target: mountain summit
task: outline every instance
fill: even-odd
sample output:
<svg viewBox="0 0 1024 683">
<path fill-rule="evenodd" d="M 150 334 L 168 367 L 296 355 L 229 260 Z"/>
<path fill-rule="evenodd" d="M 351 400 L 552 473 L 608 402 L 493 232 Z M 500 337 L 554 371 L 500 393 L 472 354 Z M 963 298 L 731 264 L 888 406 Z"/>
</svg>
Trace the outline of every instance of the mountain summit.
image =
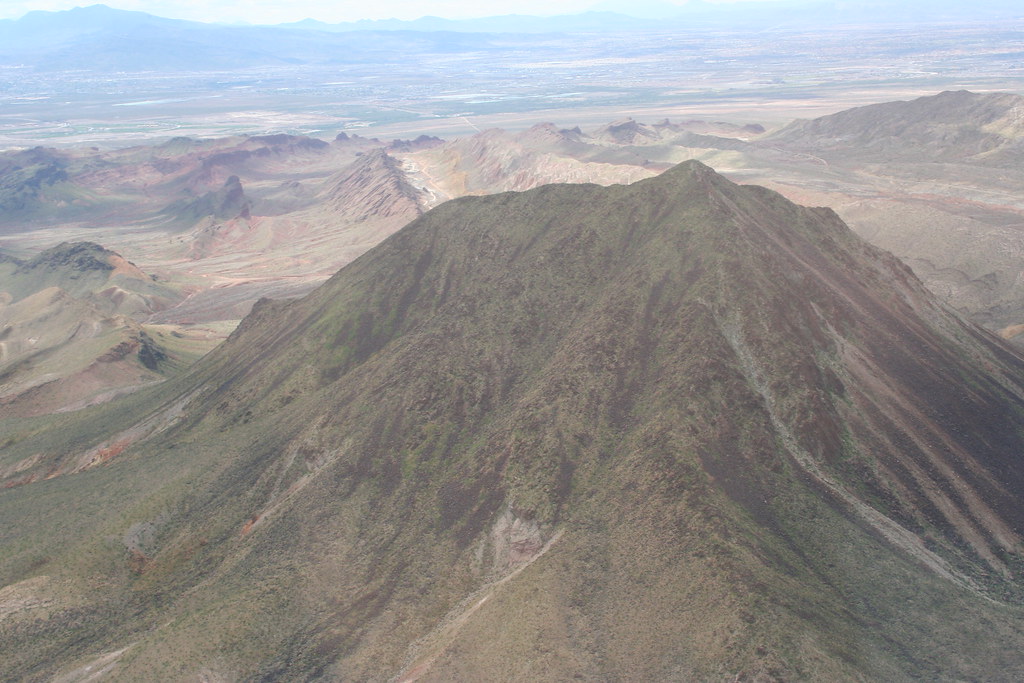
<svg viewBox="0 0 1024 683">
<path fill-rule="evenodd" d="M 696 161 L 628 186 L 547 186 L 526 192 L 452 200 L 420 217 L 296 303 L 262 301 L 226 343 L 185 375 L 131 402 L 66 423 L 84 435 L 63 446 L 27 433 L 5 450 L 0 465 L 50 472 L 50 479 L 8 489 L 0 497 L 0 574 L 5 646 L 0 665 L 10 676 L 35 679 L 103 665 L 111 678 L 367 680 L 904 680 L 910 678 L 1017 678 L 1024 675 L 1020 529 L 1024 528 L 1024 360 L 947 310 L 893 257 L 862 242 L 828 209 L 800 208 L 765 188 L 735 185 Z"/>
</svg>

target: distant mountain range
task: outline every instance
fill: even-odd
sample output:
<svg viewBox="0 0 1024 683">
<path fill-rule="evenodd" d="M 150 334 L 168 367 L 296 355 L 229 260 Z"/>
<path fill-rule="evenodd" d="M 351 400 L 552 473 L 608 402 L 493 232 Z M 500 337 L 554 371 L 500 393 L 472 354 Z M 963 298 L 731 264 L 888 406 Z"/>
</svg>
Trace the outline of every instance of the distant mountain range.
<svg viewBox="0 0 1024 683">
<path fill-rule="evenodd" d="M 496 35 L 517 33 L 524 42 L 528 34 L 700 29 L 710 27 L 754 30 L 824 26 L 836 24 L 883 25 L 895 23 L 972 22 L 1024 17 L 1019 3 L 1003 1 L 971 6 L 956 2 L 885 4 L 884 12 L 871 3 L 797 2 L 782 1 L 723 4 L 688 2 L 670 17 L 649 18 L 628 16 L 629 6 L 609 5 L 622 11 L 594 11 L 580 14 L 546 17 L 514 15 L 465 20 L 425 17 L 410 21 L 382 20 L 329 24 L 311 19 L 277 26 L 230 26 L 169 19 L 97 5 L 60 12 L 33 11 L 20 18 L 0 21 L 0 64 L 28 66 L 43 70 L 139 71 L 154 70 L 222 69 L 259 66 L 286 66 L 397 60 L 425 54 L 492 49 L 503 44 Z"/>
<path fill-rule="evenodd" d="M 794 27 L 856 22 L 878 25 L 897 23 L 923 24 L 948 21 L 972 21 L 1024 17 L 1020 4 L 1011 0 L 996 0 L 973 8 L 957 0 L 895 2 L 872 0 L 853 2 L 836 2 L 832 0 L 777 0 L 770 2 L 711 3 L 700 0 L 692 0 L 680 5 L 664 2 L 600 2 L 590 11 L 573 15 L 540 16 L 508 15 L 471 19 L 453 20 L 430 16 L 412 20 L 368 20 L 330 24 L 311 19 L 283 26 L 335 31 L 366 30 L 395 30 L 541 33 L 546 32 L 648 30 L 681 29 L 712 26 L 742 29 L 777 28 L 783 25 Z"/>
<path fill-rule="evenodd" d="M 342 35 L 281 27 L 249 27 L 217 25 L 167 19 L 139 12 L 128 12 L 95 5 L 61 12 L 33 12 L 18 20 L 0 21 L 0 64 L 28 66 L 44 71 L 75 69 L 98 72 L 121 71 L 230 69 L 254 66 L 293 66 L 305 64 L 357 63 L 370 60 L 380 63 L 405 59 L 414 54 L 487 49 L 493 39 L 472 34 L 423 32 L 408 36 L 400 32 L 352 32 Z"/>
</svg>

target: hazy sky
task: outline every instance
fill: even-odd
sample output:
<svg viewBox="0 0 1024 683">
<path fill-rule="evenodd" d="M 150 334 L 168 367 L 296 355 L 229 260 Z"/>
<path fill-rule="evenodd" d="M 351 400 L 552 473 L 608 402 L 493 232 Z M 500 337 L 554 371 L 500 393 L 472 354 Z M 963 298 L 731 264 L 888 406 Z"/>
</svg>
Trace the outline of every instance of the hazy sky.
<svg viewBox="0 0 1024 683">
<path fill-rule="evenodd" d="M 413 19 L 428 15 L 450 18 L 465 18 L 515 13 L 541 15 L 564 14 L 584 11 L 595 6 L 611 6 L 643 8 L 649 6 L 685 4 L 685 0 L 633 0 L 629 2 L 612 2 L 597 0 L 475 0 L 208 0 L 0 0 L 0 19 L 17 18 L 32 10 L 54 11 L 100 3 L 120 9 L 142 11 L 165 17 L 213 22 L 277 23 L 300 20 L 308 17 L 330 22 L 387 18 Z M 734 2 L 738 0 L 704 0 L 712 2 Z"/>
</svg>

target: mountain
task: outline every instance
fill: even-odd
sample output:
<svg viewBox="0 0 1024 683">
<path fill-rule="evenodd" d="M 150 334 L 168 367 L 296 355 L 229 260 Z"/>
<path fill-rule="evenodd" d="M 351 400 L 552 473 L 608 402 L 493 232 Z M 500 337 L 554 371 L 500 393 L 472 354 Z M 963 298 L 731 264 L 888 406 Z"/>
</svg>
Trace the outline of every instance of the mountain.
<svg viewBox="0 0 1024 683">
<path fill-rule="evenodd" d="M 966 91 L 949 91 L 909 101 L 897 101 L 859 107 L 816 119 L 795 121 L 768 137 L 767 142 L 783 144 L 790 148 L 812 150 L 820 154 L 837 153 L 881 163 L 896 161 L 957 161 L 999 166 L 1018 166 L 1024 153 L 1024 121 L 1021 117 L 1024 97 L 1008 93 L 979 94 Z"/>
<path fill-rule="evenodd" d="M 1024 358 L 940 304 L 899 261 L 859 239 L 828 209 L 801 208 L 765 188 L 735 185 L 699 163 L 690 162 L 629 186 L 563 185 L 444 202 L 383 242 L 300 301 L 259 303 L 227 342 L 179 377 L 122 402 L 35 422 L 3 425 L 0 549 L 0 669 L 14 679 L 81 678 L 102 670 L 108 679 L 553 680 L 1015 680 L 1024 675 L 1024 616 L 1020 530 L 1024 521 Z"/>
<path fill-rule="evenodd" d="M 86 242 L 63 243 L 42 252 L 30 259 L 7 257 L 0 260 L 0 289 L 9 295 L 10 301 L 15 302 L 45 289 L 56 287 L 77 298 L 87 298 L 100 309 L 111 314 L 116 313 L 133 316 L 142 316 L 166 308 L 181 298 L 180 293 L 160 283 L 118 254 L 94 243 Z"/>
<path fill-rule="evenodd" d="M 450 197 L 529 188 L 548 182 L 629 182 L 655 174 L 684 159 L 695 158 L 719 167 L 736 179 L 768 185 L 794 200 L 831 205 L 858 234 L 905 260 L 929 288 L 977 322 L 1021 343 L 1024 320 L 1024 281 L 1019 278 L 1019 255 L 1024 252 L 1021 189 L 1023 185 L 1024 133 L 1020 119 L 1024 98 L 1016 94 L 959 91 L 850 109 L 817 119 L 797 121 L 767 135 L 761 126 L 698 121 L 644 123 L 626 118 L 589 131 L 540 123 L 523 132 L 491 130 L 402 158 L 422 169 L 438 195 Z"/>
<path fill-rule="evenodd" d="M 375 149 L 363 155 L 348 167 L 333 175 L 325 181 L 320 193 L 324 205 L 330 208 L 333 215 L 357 221 L 363 221 L 370 217 L 381 218 L 397 218 L 404 224 L 422 214 L 423 192 L 410 184 L 403 172 L 399 162 L 382 149 Z"/>
<path fill-rule="evenodd" d="M 250 219 L 251 215 L 251 204 L 237 175 L 232 175 L 227 178 L 221 188 L 209 191 L 194 199 L 180 200 L 168 207 L 164 212 L 173 219 L 191 225 L 202 219 L 219 220 L 229 220 L 237 218 Z"/>
<path fill-rule="evenodd" d="M 1019 94 L 950 92 L 915 100 L 862 107 L 812 121 L 799 121 L 769 135 L 758 125 L 695 120 L 646 122 L 626 118 L 592 129 L 543 123 L 521 131 L 488 130 L 468 138 L 383 141 L 343 133 L 331 141 L 285 134 L 206 139 L 175 138 L 161 144 L 116 150 L 36 148 L 0 153 L 0 228 L 24 254 L 69 238 L 105 243 L 194 295 L 177 307 L 157 312 L 155 320 L 168 323 L 237 322 L 262 295 L 277 298 L 305 294 L 339 268 L 429 207 L 452 197 L 532 188 L 548 182 L 624 183 L 654 175 L 691 157 L 712 164 L 735 179 L 767 185 L 796 201 L 832 206 L 856 232 L 906 261 L 934 292 L 979 323 L 1023 342 L 1024 282 L 1017 277 L 1019 253 L 1024 249 L 1019 188 L 1024 182 L 1020 167 Z M 153 236 L 141 240 L 140 227 Z"/>
<path fill-rule="evenodd" d="M 369 150 L 383 148 L 386 143 L 354 136 L 331 143 L 316 138 L 280 134 L 201 139 L 177 137 L 159 144 L 100 151 L 96 148 L 55 149 L 39 147 L 0 153 L 0 229 L 7 233 L 91 221 L 99 223 L 148 223 L 155 227 L 172 223 L 176 233 L 204 219 L 227 220 L 248 213 L 258 216 L 275 216 L 307 208 L 314 203 L 315 186 Z M 393 143 L 417 150 L 424 144 L 397 140 Z"/>
<path fill-rule="evenodd" d="M 780 28 L 843 25 L 875 26 L 1008 19 L 1022 17 L 1020 6 L 1013 0 L 992 0 L 981 6 L 969 8 L 956 0 L 893 2 L 889 0 L 870 0 L 851 3 L 822 0 L 785 0 L 718 3 L 690 0 L 681 4 L 651 0 L 636 2 L 611 0 L 594 4 L 589 11 L 576 14 L 546 16 L 506 15 L 454 20 L 433 16 L 426 16 L 413 20 L 365 20 L 332 24 L 309 19 L 280 26 L 288 28 L 335 32 L 368 30 L 383 31 L 432 31 L 498 33 L 523 33 L 655 31 L 669 27 L 676 29 L 710 28 L 776 30 Z"/>
<path fill-rule="evenodd" d="M 10 256 L 0 260 L 0 406 L 10 415 L 34 415 L 104 401 L 139 387 L 163 380 L 168 371 L 177 366 L 167 351 L 136 321 L 183 299 L 181 292 L 159 283 L 119 255 L 91 242 L 63 243 L 25 261 Z"/>
<path fill-rule="evenodd" d="M 165 323 L 238 321 L 261 296 L 286 297 L 307 293 L 340 267 L 440 200 L 421 187 L 410 185 L 399 162 L 384 150 L 395 149 L 407 154 L 426 151 L 442 141 L 430 138 L 386 142 L 346 134 L 333 141 L 290 135 L 263 135 L 200 140 L 180 137 L 155 145 L 103 151 L 93 148 L 62 150 L 37 148 L 0 153 L 0 192 L 7 186 L 11 203 L 0 210 L 0 230 L 18 240 L 22 251 L 33 251 L 71 235 L 80 240 L 101 241 L 126 252 L 173 288 L 190 294 L 187 300 L 177 297 L 178 305 L 149 307 L 150 320 Z M 59 182 L 31 182 L 45 168 L 59 170 Z"/>
<path fill-rule="evenodd" d="M 56 12 L 32 11 L 18 19 L 0 20 L 0 65 L 26 69 L 25 73 L 135 73 L 151 71 L 211 71 L 279 67 L 287 69 L 316 65 L 336 69 L 341 65 L 373 64 L 381 68 L 453 54 L 493 53 L 516 61 L 523 50 L 550 48 L 551 35 L 570 34 L 712 30 L 743 31 L 811 30 L 837 26 L 860 28 L 899 25 L 913 26 L 1020 20 L 1020 5 L 1013 0 L 991 0 L 982 6 L 965 6 L 959 2 L 916 2 L 899 3 L 778 2 L 711 3 L 692 1 L 682 4 L 672 16 L 664 16 L 666 8 L 617 3 L 611 11 L 592 11 L 569 15 L 543 16 L 510 15 L 460 20 L 424 17 L 412 21 L 382 20 L 329 24 L 311 19 L 277 26 L 224 25 L 171 19 L 97 5 Z"/>
<path fill-rule="evenodd" d="M 756 142 L 748 151 L 760 146 L 762 154 L 782 151 L 803 156 L 797 175 L 782 190 L 798 197 L 798 186 L 831 193 L 817 198 L 836 208 L 859 234 L 905 260 L 932 290 L 982 324 L 1012 336 L 1024 319 L 1024 282 L 1019 277 L 1019 255 L 1024 249 L 1024 203 L 1019 192 L 1024 183 L 1024 124 L 1021 119 L 1024 97 L 1017 94 L 957 92 L 855 108 L 812 120 L 796 121 Z"/>
<path fill-rule="evenodd" d="M 383 65 L 425 54 L 493 49 L 494 38 L 466 33 L 362 31 L 343 34 L 283 27 L 229 26 L 171 19 L 95 5 L 58 12 L 31 12 L 18 20 L 0 20 L 0 63 L 43 73 L 72 70 L 101 73 L 160 71 L 187 71 L 206 72 L 211 70 L 312 65 L 357 64 L 368 61 Z"/>
<path fill-rule="evenodd" d="M 106 314 L 88 301 L 72 297 L 56 287 L 43 290 L 16 303 L 11 303 L 0 296 L 0 327 L 4 336 L 0 346 L 0 409 L 9 417 L 21 417 L 74 409 L 106 401 L 149 384 L 162 381 L 171 362 L 165 350 L 135 321 L 127 316 Z"/>
<path fill-rule="evenodd" d="M 523 131 L 486 130 L 470 137 L 453 139 L 420 151 L 394 150 L 406 163 L 410 175 L 420 177 L 438 196 L 449 197 L 514 190 L 521 191 L 549 183 L 561 182 L 609 184 L 631 182 L 654 175 L 683 160 L 705 153 L 712 156 L 724 150 L 747 150 L 746 138 L 759 137 L 765 130 L 757 125 L 742 125 L 696 120 L 644 124 L 629 118 L 585 131 L 578 127 L 561 128 L 550 122 L 538 123 Z"/>
<path fill-rule="evenodd" d="M 461 138 L 408 157 L 416 169 L 423 170 L 432 187 L 440 196 L 449 197 L 528 189 L 552 182 L 591 182 L 605 185 L 616 182 L 629 182 L 653 175 L 660 169 L 647 168 L 647 159 L 631 151 L 621 151 L 589 144 L 578 130 L 559 130 L 552 124 L 537 124 L 526 131 L 514 133 L 498 129 L 487 130 L 468 138 Z"/>
<path fill-rule="evenodd" d="M 326 278 L 325 269 L 333 270 L 356 257 L 421 214 L 430 200 L 428 193 L 411 185 L 402 171 L 400 163 L 379 146 L 356 157 L 351 163 L 320 181 L 314 193 L 302 209 L 269 217 L 253 217 L 237 176 L 232 176 L 222 190 L 202 198 L 205 214 L 218 219 L 200 223 L 189 237 L 189 257 L 223 259 L 226 255 L 252 254 L 251 258 L 270 263 L 275 259 L 297 262 L 291 268 L 307 274 L 314 273 Z M 181 210 L 176 208 L 174 214 L 181 216 Z M 226 207 L 218 211 L 212 207 Z"/>
<path fill-rule="evenodd" d="M 77 211 L 83 203 L 88 204 L 91 197 L 69 182 L 68 167 L 71 161 L 70 156 L 51 149 L 37 148 L 9 152 L 0 156 L 0 213 L 5 223 L 21 223 L 42 216 L 48 217 L 55 213 L 54 206 L 59 205 L 64 209 L 58 213 L 69 213 L 68 207 Z"/>
</svg>

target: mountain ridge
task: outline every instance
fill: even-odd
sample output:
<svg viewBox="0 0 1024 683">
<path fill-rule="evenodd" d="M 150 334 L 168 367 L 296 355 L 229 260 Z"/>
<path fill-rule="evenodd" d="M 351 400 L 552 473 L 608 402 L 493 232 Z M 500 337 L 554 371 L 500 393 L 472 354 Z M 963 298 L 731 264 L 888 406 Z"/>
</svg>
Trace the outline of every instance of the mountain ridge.
<svg viewBox="0 0 1024 683">
<path fill-rule="evenodd" d="M 749 31 L 796 29 L 827 26 L 858 26 L 941 25 L 945 22 L 1012 21 L 1022 18 L 1018 5 L 1008 0 L 994 1 L 967 11 L 957 3 L 887 3 L 884 9 L 823 2 L 685 3 L 676 16 L 661 19 L 639 18 L 620 12 L 597 11 L 543 17 L 514 15 L 458 20 L 423 17 L 412 21 L 372 20 L 333 24 L 307 20 L 279 25 L 223 24 L 174 19 L 99 5 L 55 12 L 31 12 L 18 19 L 0 20 L 0 63 L 29 67 L 40 72 L 86 69 L 96 72 L 227 69 L 339 63 L 356 64 L 380 57 L 388 64 L 390 52 L 410 58 L 424 54 L 502 49 L 502 36 L 514 35 L 525 42 L 545 35 L 659 31 L 668 26 L 681 30 L 710 28 Z M 89 54 L 87 64 L 80 57 Z"/>
<path fill-rule="evenodd" d="M 809 121 L 795 121 L 765 138 L 766 142 L 796 143 L 826 152 L 833 147 L 845 154 L 854 154 L 880 161 L 905 159 L 939 161 L 971 160 L 982 163 L 999 154 L 1014 151 L 1019 159 L 1024 130 L 1020 112 L 1024 110 L 1024 96 L 1007 93 L 980 94 L 962 90 L 949 91 L 908 101 L 897 101 L 859 107 Z"/>
<path fill-rule="evenodd" d="M 778 141 L 756 126 L 696 121 L 643 123 L 626 119 L 589 131 L 541 123 L 520 133 L 491 129 L 466 139 L 385 142 L 342 133 L 333 142 L 297 136 L 250 136 L 201 141 L 178 138 L 160 145 L 114 151 L 30 149 L 1 156 L 12 199 L 3 229 L 32 250 L 63 237 L 59 225 L 81 222 L 81 237 L 109 243 L 164 277 L 177 277 L 206 290 L 179 309 L 159 313 L 163 322 L 237 320 L 258 297 L 300 295 L 417 213 L 374 221 L 369 215 L 407 197 L 408 184 L 422 209 L 454 196 L 526 189 L 548 182 L 626 182 L 656 174 L 687 157 L 722 167 L 731 177 L 765 184 L 800 202 L 833 205 L 861 235 L 901 256 L 941 296 L 985 326 L 1012 336 L 1022 319 L 1014 256 L 1021 246 L 1017 197 L 1019 145 L 1012 128 L 1015 95 L 948 93 L 917 100 L 867 108 L 787 127 L 787 141 Z M 367 194 L 345 194 L 345 202 L 328 201 L 328 179 L 372 151 L 382 149 L 401 166 L 380 169 Z M 240 204 L 217 209 L 217 195 L 234 174 L 244 189 Z M 123 230 L 143 223 L 166 238 L 140 243 Z M 52 186 L 43 181 L 57 169 L 64 179 Z M 910 146 L 899 142 L 901 131 L 918 142 Z"/>
<path fill-rule="evenodd" d="M 298 21 L 256 26 L 331 32 L 356 31 L 416 31 L 427 32 L 450 31 L 475 32 L 546 32 L 572 30 L 653 29 L 672 23 L 711 23 L 729 20 L 755 25 L 762 22 L 783 21 L 793 25 L 802 21 L 905 21 L 916 16 L 920 21 L 925 9 L 930 9 L 936 20 L 977 18 L 980 14 L 967 12 L 955 1 L 940 3 L 903 3 L 898 10 L 889 3 L 862 3 L 858 6 L 837 6 L 833 3 L 811 0 L 776 0 L 772 2 L 744 2 L 735 7 L 720 7 L 710 3 L 690 1 L 681 5 L 666 3 L 606 3 L 582 12 L 541 16 L 517 14 L 460 19 L 426 15 L 413 20 L 373 19 L 332 23 L 309 18 Z M 76 30 L 97 28 L 113 20 L 127 26 L 156 21 L 179 26 L 196 25 L 245 28 L 254 24 L 209 23 L 161 17 L 144 12 L 116 9 L 102 3 L 55 12 L 34 10 L 16 19 L 0 20 L 7 22 L 21 22 L 26 25 L 71 24 Z M 1019 7 L 1009 0 L 986 3 L 981 15 L 986 18 L 1020 17 Z M 878 17 L 878 10 L 882 7 L 889 11 L 889 17 Z"/>
</svg>

